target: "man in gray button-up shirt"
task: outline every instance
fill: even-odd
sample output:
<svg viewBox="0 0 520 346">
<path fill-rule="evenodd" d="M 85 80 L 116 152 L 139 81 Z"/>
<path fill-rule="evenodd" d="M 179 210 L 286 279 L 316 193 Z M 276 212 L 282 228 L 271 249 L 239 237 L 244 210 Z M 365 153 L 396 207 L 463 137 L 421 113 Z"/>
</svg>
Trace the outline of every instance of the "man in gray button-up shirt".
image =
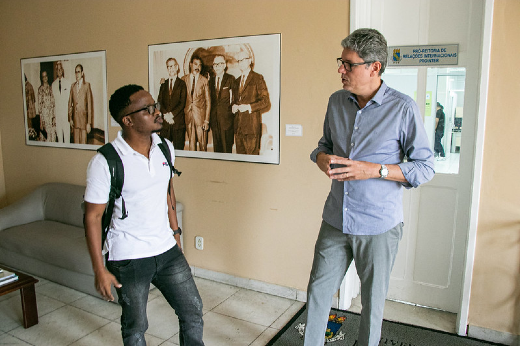
<svg viewBox="0 0 520 346">
<path fill-rule="evenodd" d="M 372 29 L 358 29 L 342 41 L 343 51 L 341 57 L 337 59 L 344 89 L 331 94 L 324 123 L 323 136 L 318 142 L 318 146 L 311 154 L 311 158 L 332 181 L 331 189 L 323 210 L 323 221 L 315 248 L 314 261 L 309 281 L 307 303 L 307 323 L 305 335 L 305 346 L 323 345 L 332 296 L 337 291 L 349 265 L 354 259 L 361 282 L 362 311 L 358 342 L 358 346 L 375 346 L 379 343 L 385 298 L 388 290 L 389 279 L 402 234 L 402 188 L 412 188 L 429 181 L 434 175 L 433 155 L 417 105 L 411 98 L 387 86 L 381 78 L 387 63 L 387 46 L 385 38 L 377 31 Z"/>
</svg>

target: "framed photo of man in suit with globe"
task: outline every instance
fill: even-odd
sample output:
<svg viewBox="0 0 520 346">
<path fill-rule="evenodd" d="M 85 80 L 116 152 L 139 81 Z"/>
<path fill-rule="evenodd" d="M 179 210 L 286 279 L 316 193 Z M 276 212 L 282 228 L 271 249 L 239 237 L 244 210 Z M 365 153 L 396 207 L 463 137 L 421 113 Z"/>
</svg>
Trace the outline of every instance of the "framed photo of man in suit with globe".
<svg viewBox="0 0 520 346">
<path fill-rule="evenodd" d="M 24 103 L 24 112 L 26 139 L 26 144 L 31 145 L 95 150 L 108 141 L 107 124 L 108 117 L 107 110 L 106 51 L 101 51 L 43 57 L 21 59 L 22 90 Z"/>
<path fill-rule="evenodd" d="M 160 104 L 164 119 L 161 135 L 173 142 L 177 156 L 238 161 L 279 164 L 280 146 L 280 34 L 259 35 L 149 45 L 149 91 Z"/>
</svg>

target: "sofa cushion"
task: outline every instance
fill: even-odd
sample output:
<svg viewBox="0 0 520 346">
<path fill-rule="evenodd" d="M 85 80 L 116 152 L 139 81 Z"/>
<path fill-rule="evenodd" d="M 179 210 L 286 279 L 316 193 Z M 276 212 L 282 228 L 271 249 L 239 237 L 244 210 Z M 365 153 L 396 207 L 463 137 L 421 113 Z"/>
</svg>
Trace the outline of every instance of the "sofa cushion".
<svg viewBox="0 0 520 346">
<path fill-rule="evenodd" d="M 49 183 L 42 186 L 44 190 L 43 195 L 43 200 L 45 220 L 52 220 L 79 227 L 83 227 L 83 214 L 82 205 L 85 188 L 84 186 L 60 183 Z"/>
<path fill-rule="evenodd" d="M 53 265 L 73 271 L 91 275 L 93 274 L 89 255 L 85 237 L 84 229 L 79 227 L 64 224 L 59 222 L 51 221 L 37 221 L 31 223 L 13 227 L 5 230 L 1 232 L 1 236 L 0 247 Z"/>
</svg>

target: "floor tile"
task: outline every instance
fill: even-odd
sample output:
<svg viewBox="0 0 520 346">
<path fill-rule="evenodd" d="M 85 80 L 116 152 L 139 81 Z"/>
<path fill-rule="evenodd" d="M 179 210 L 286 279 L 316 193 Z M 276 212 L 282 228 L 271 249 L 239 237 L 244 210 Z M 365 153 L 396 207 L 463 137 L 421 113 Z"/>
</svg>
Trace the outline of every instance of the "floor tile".
<svg viewBox="0 0 520 346">
<path fill-rule="evenodd" d="M 115 303 L 106 301 L 102 299 L 88 295 L 77 300 L 72 302 L 70 305 L 74 306 L 85 311 L 92 313 L 96 315 L 110 320 L 119 322 L 121 315 L 121 309 L 120 305 Z"/>
<path fill-rule="evenodd" d="M 204 279 L 199 278 L 195 278 L 195 280 L 198 290 L 203 302 L 203 311 L 204 313 L 211 310 L 223 302 L 241 289 L 233 286 Z"/>
<path fill-rule="evenodd" d="M 204 343 L 209 346 L 225 346 L 248 346 L 260 336 L 267 327 L 242 320 L 237 319 L 212 312 L 209 312 L 204 315 Z"/>
<path fill-rule="evenodd" d="M 100 317 L 71 306 L 64 306 L 40 318 L 38 324 L 30 328 L 26 329 L 20 327 L 9 332 L 9 333 L 17 338 L 34 345 L 43 346 L 65 346 L 91 333 L 95 330 L 109 323 L 109 321 Z"/>
<path fill-rule="evenodd" d="M 66 304 L 60 301 L 46 296 L 38 293 L 36 295 L 38 314 L 41 317 L 66 305 Z"/>
<path fill-rule="evenodd" d="M 158 338 L 165 340 L 169 339 L 179 332 L 179 327 L 178 318 L 173 310 L 164 297 L 161 296 L 149 302 L 147 308 L 147 312 L 149 327 L 147 333 Z"/>
<path fill-rule="evenodd" d="M 13 296 L 8 300 L 0 302 L 0 331 L 8 331 L 23 326 L 23 315 L 21 302 L 21 298 L 18 291 L 18 295 Z M 37 295 L 37 306 L 39 318 L 65 305 L 65 304 L 54 299 L 38 294 Z"/>
<path fill-rule="evenodd" d="M 6 294 L 2 296 L 0 296 L 0 302 L 7 300 L 15 296 L 20 297 L 20 292 L 18 291 L 14 291 L 16 292 L 13 292 Z"/>
<path fill-rule="evenodd" d="M 64 286 L 63 286 L 50 281 L 46 283 L 41 285 L 36 288 L 36 292 L 47 296 L 65 303 L 67 304 L 86 296 L 86 294 Z"/>
<path fill-rule="evenodd" d="M 148 302 L 149 302 L 158 297 L 162 297 L 162 293 L 156 288 L 154 288 L 150 290 L 148 298 Z"/>
<path fill-rule="evenodd" d="M 249 345 L 252 346 L 265 346 L 279 331 L 278 329 L 272 328 L 267 328 L 254 342 Z"/>
<path fill-rule="evenodd" d="M 163 345 L 165 341 L 165 340 L 152 336 L 146 333 L 145 336 L 145 338 L 147 346 L 156 346 Z"/>
<path fill-rule="evenodd" d="M 10 299 L 4 300 L 0 302 L 0 332 L 7 332 L 23 325 L 23 318 L 22 313 L 21 300 L 19 296 L 11 296 Z"/>
<path fill-rule="evenodd" d="M 273 323 L 270 327 L 272 328 L 279 329 L 283 328 L 294 316 L 305 304 L 305 303 L 297 301 L 296 301 Z"/>
<path fill-rule="evenodd" d="M 213 310 L 213 311 L 217 313 L 268 327 L 284 312 L 292 305 L 293 301 L 288 299 L 242 289 Z"/>
<path fill-rule="evenodd" d="M 178 346 L 179 344 L 178 340 L 178 336 L 175 336 L 170 339 L 166 341 L 159 345 L 162 346 Z M 208 346 L 210 345 L 205 345 Z"/>
<path fill-rule="evenodd" d="M 122 345 L 121 326 L 120 324 L 113 322 L 107 324 L 89 334 L 70 344 L 70 346 L 81 346 L 104 345 Z"/>
<path fill-rule="evenodd" d="M 72 346 L 84 346 L 101 345 L 105 346 L 118 345 L 122 345 L 121 325 L 117 323 L 112 322 L 98 329 L 84 337 L 69 345 Z M 164 340 L 155 337 L 147 334 L 145 334 L 145 339 L 148 346 L 158 346 L 163 344 Z"/>
<path fill-rule="evenodd" d="M 0 345 L 5 346 L 31 346 L 31 345 L 8 334 L 0 334 Z"/>
</svg>

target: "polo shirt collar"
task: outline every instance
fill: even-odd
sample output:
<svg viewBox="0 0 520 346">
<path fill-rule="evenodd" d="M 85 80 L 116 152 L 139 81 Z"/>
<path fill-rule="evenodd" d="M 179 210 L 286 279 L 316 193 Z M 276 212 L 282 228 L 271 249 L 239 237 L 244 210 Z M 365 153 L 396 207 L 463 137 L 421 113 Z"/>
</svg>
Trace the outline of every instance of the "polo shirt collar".
<svg viewBox="0 0 520 346">
<path fill-rule="evenodd" d="M 123 139 L 122 134 L 122 130 L 119 130 L 116 138 L 114 141 L 115 145 L 116 144 L 120 151 L 122 155 L 128 155 L 133 153 L 136 151 Z M 151 152 L 160 142 L 161 144 L 161 140 L 160 138 L 156 133 L 152 133 L 152 144 L 150 150 Z"/>
</svg>

